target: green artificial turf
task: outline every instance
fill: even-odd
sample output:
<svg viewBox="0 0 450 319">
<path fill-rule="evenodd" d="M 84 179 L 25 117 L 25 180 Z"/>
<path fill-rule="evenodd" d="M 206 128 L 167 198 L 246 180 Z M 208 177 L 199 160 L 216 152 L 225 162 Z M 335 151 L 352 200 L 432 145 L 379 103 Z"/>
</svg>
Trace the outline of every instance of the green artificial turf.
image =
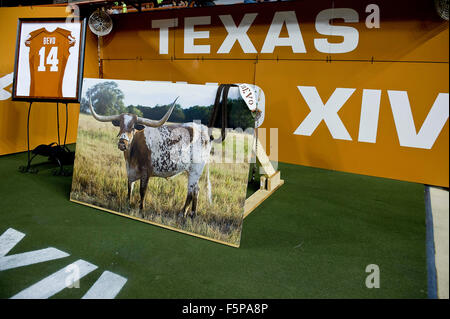
<svg viewBox="0 0 450 319">
<path fill-rule="evenodd" d="M 279 163 L 285 184 L 245 219 L 240 248 L 233 248 L 73 203 L 69 201 L 71 177 L 53 176 L 50 168 L 43 169 L 37 174 L 21 173 L 16 169 L 26 162 L 26 153 L 0 157 L 0 235 L 10 227 L 27 235 L 9 254 L 14 254 L 53 246 L 68 253 L 70 257 L 0 272 L 0 298 L 7 298 L 80 258 L 100 267 L 80 280 L 80 288 L 66 289 L 53 298 L 80 298 L 106 269 L 129 279 L 116 298 L 426 298 L 425 214 L 423 185 Z M 365 287 L 366 267 L 369 263 L 380 266 L 380 289 L 369 289 Z"/>
</svg>

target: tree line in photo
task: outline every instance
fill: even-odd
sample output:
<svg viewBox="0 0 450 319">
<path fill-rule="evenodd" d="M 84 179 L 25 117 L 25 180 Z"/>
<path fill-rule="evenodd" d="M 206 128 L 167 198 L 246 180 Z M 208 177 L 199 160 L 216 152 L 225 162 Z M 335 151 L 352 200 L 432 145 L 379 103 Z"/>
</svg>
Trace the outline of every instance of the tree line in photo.
<svg viewBox="0 0 450 319">
<path fill-rule="evenodd" d="M 98 83 L 87 90 L 86 94 L 87 98 L 83 97 L 80 104 L 80 112 L 90 114 L 89 105 L 89 96 L 95 101 L 95 111 L 100 114 L 105 115 L 112 115 L 124 113 L 131 113 L 141 117 L 158 120 L 164 116 L 170 105 L 157 105 L 152 107 L 139 105 L 130 105 L 126 106 L 124 103 L 124 94 L 118 87 L 117 83 L 113 81 Z M 228 99 L 227 108 L 228 114 L 227 123 L 227 127 L 232 129 L 239 128 L 245 129 L 254 127 L 254 119 L 245 102 L 243 99 Z M 182 123 L 196 121 L 200 121 L 203 124 L 208 126 L 214 104 L 206 106 L 197 105 L 184 109 L 177 103 L 168 121 Z M 214 127 L 221 127 L 221 114 L 218 114 Z"/>
</svg>

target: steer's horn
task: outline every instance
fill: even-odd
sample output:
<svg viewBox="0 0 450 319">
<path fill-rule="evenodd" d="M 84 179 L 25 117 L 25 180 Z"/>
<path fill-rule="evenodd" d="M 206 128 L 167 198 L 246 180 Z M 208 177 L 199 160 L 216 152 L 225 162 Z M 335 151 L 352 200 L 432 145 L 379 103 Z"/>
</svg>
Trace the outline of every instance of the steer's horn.
<svg viewBox="0 0 450 319">
<path fill-rule="evenodd" d="M 99 115 L 95 112 L 93 107 L 92 104 L 91 97 L 89 97 L 89 104 L 91 113 L 95 119 L 101 122 L 110 122 L 116 120 L 120 120 L 120 115 L 103 116 Z"/>
<path fill-rule="evenodd" d="M 149 119 L 138 117 L 137 120 L 138 123 L 144 125 L 152 127 L 157 127 L 161 126 L 167 121 L 175 107 L 175 102 L 177 101 L 178 97 L 177 97 L 170 107 L 169 109 L 163 117 L 158 121 L 154 121 Z"/>
</svg>

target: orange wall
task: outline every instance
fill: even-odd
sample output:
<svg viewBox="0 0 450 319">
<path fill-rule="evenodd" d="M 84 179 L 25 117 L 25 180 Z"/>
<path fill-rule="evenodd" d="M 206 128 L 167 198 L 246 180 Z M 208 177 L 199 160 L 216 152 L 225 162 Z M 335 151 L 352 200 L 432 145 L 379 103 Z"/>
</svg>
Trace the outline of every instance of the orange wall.
<svg viewBox="0 0 450 319">
<path fill-rule="evenodd" d="M 266 113 L 263 127 L 279 129 L 279 161 L 370 175 L 444 186 L 449 186 L 449 125 L 447 120 L 431 149 L 400 146 L 388 91 L 407 91 L 416 132 L 421 127 L 439 93 L 448 94 L 449 78 L 449 42 L 448 23 L 435 14 L 432 1 L 378 1 L 381 16 L 380 28 L 366 28 L 366 6 L 372 2 L 343 0 L 314 2 L 301 1 L 179 10 L 113 16 L 114 31 L 103 39 L 101 54 L 104 78 L 137 80 L 186 81 L 190 83 L 227 82 L 255 83 L 264 90 L 266 98 Z M 310 136 L 292 134 L 308 116 L 310 109 L 297 86 L 315 86 L 324 104 L 337 88 L 351 88 L 356 90 L 337 113 L 352 140 L 334 139 L 323 120 Z M 343 37 L 320 35 L 315 26 L 317 13 L 333 7 L 338 8 L 351 8 L 358 13 L 359 23 L 345 23 L 336 19 L 334 24 L 354 27 L 358 32 L 359 38 L 357 47 L 349 53 L 320 53 L 315 46 L 315 39 L 326 38 L 332 43 L 341 42 Z M 306 52 L 294 53 L 291 47 L 276 47 L 272 53 L 260 53 L 275 12 L 282 11 L 293 11 L 298 22 Z M 0 102 L 0 121 L 9 123 L 12 117 L 22 125 L 13 131 L 2 132 L 0 154 L 23 150 L 26 142 L 25 135 L 26 103 Z M 231 14 L 237 26 L 246 13 L 258 13 L 247 33 L 258 53 L 244 53 L 240 45 L 235 43 L 229 54 L 216 53 L 228 34 L 218 16 Z M 358 142 L 363 90 L 381 90 L 381 98 L 376 143 Z M 194 27 L 196 31 L 209 31 L 208 39 L 195 39 L 195 45 L 210 45 L 210 53 L 185 54 L 184 31 L 185 17 L 211 16 L 211 24 Z M 178 18 L 178 27 L 169 29 L 168 54 L 159 54 L 159 29 L 152 28 L 152 20 Z M 96 40 L 88 30 L 85 77 L 97 77 Z M 72 112 L 70 141 L 74 141 L 77 106 L 72 106 Z M 50 126 L 40 133 L 41 141 L 50 140 L 55 129 Z M 11 62 L 15 40 L 15 23 L 7 22 L 14 25 L 11 46 Z M 0 65 L 0 75 L 12 69 L 12 61 L 9 68 Z M 288 37 L 287 27 L 283 25 L 280 37 Z M 54 118 L 54 113 L 42 111 L 42 117 Z M 6 105 L 12 110 L 3 114 Z M 21 14 L 17 10 L 15 19 Z"/>
<path fill-rule="evenodd" d="M 0 79 L 14 72 L 14 61 L 17 25 L 18 18 L 37 17 L 66 17 L 65 8 L 14 7 L 16 8 L 0 8 L 0 22 L 2 29 L 2 41 L 0 47 Z M 28 106 L 28 102 L 14 102 L 9 98 L 0 102 L 0 155 L 24 151 L 27 149 L 27 143 L 26 130 Z M 33 104 L 30 119 L 30 145 L 31 149 L 40 144 L 57 142 L 56 103 L 42 103 L 38 102 Z M 97 44 L 96 39 L 90 32 L 87 34 L 86 53 L 84 72 L 85 77 L 98 77 L 97 54 Z M 79 108 L 79 104 L 69 104 L 69 119 L 67 143 L 74 143 L 76 138 Z M 65 130 L 65 105 L 60 104 L 60 126 L 61 142 L 63 142 Z M 1 85 L 0 90 L 12 91 L 12 84 L 5 87 Z"/>
<path fill-rule="evenodd" d="M 279 127 L 279 161 L 437 185 L 448 186 L 449 172 L 449 125 L 447 121 L 431 149 L 425 149 L 401 146 L 387 90 L 407 91 L 415 126 L 418 132 L 439 93 L 448 93 L 449 77 L 449 42 L 448 23 L 437 16 L 430 1 L 378 1 L 381 18 L 380 28 L 366 28 L 366 6 L 372 2 L 352 1 L 334 1 L 334 8 L 352 8 L 358 13 L 359 23 L 345 23 L 336 19 L 336 24 L 351 26 L 357 29 L 359 34 L 358 46 L 352 52 L 335 54 L 323 53 L 315 49 L 314 41 L 318 38 L 329 38 L 331 43 L 342 41 L 341 37 L 327 37 L 318 33 L 315 26 L 316 18 L 319 12 L 332 7 L 332 1 L 310 2 L 301 1 L 251 6 L 218 7 L 194 10 L 173 11 L 115 17 L 115 31 L 105 38 L 102 52 L 104 77 L 121 79 L 186 81 L 190 83 L 221 82 L 242 82 L 255 83 L 264 90 L 266 98 L 266 113 L 263 128 Z M 296 86 L 314 86 L 325 103 L 337 87 L 356 89 L 338 113 L 352 140 L 334 139 L 323 120 L 310 137 L 292 134 L 311 111 Z M 295 11 L 307 53 L 294 53 L 291 47 L 276 47 L 272 53 L 260 53 L 276 11 Z M 237 41 L 229 54 L 216 53 L 227 35 L 219 16 L 231 14 L 237 26 L 245 14 L 257 12 L 257 16 L 247 33 L 258 53 L 245 53 Z M 363 89 L 382 90 L 376 143 L 358 142 Z M 211 24 L 196 26 L 194 31 L 209 31 L 208 39 L 195 39 L 196 45 L 210 45 L 210 53 L 191 54 L 185 53 L 184 32 L 185 17 L 211 16 Z M 169 29 L 169 54 L 159 54 L 159 29 L 151 28 L 152 20 L 178 18 L 178 27 Z M 284 24 L 280 37 L 288 37 L 287 29 Z"/>
</svg>

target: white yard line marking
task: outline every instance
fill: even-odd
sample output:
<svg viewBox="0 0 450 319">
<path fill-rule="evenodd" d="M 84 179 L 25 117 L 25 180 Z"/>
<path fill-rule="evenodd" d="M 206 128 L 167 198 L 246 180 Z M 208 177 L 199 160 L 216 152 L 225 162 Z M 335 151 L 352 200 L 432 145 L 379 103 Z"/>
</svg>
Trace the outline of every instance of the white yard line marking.
<svg viewBox="0 0 450 319">
<path fill-rule="evenodd" d="M 100 277 L 82 298 L 83 299 L 114 299 L 120 291 L 127 281 L 127 279 L 123 277 L 108 271 L 104 271 Z"/>
<path fill-rule="evenodd" d="M 8 256 L 5 255 L 22 240 L 26 235 L 9 227 L 0 237 L 0 271 L 29 265 L 43 262 L 66 257 L 70 255 L 53 247 L 52 247 Z"/>
<path fill-rule="evenodd" d="M 62 258 L 69 256 L 69 254 L 52 247 L 47 248 L 8 256 L 0 257 L 0 271 L 29 265 L 43 262 L 57 259 Z"/>
<path fill-rule="evenodd" d="M 77 281 L 99 267 L 81 259 L 73 263 L 20 292 L 10 299 L 41 299 L 48 298 L 59 292 L 65 288 L 75 287 L 79 288 L 79 281 Z M 6 256 L 26 235 L 9 227 L 0 237 L 0 271 L 11 269 L 34 264 L 66 257 L 71 255 L 67 253 L 52 247 Z M 83 299 L 114 299 L 126 283 L 127 279 L 121 276 L 105 270 L 94 284 L 83 297 Z"/>
<path fill-rule="evenodd" d="M 63 290 L 67 285 L 66 280 L 69 275 L 65 269 L 74 268 L 79 269 L 78 278 L 80 279 L 94 270 L 98 268 L 97 266 L 85 261 L 80 259 L 64 268 L 45 278 L 30 287 L 25 289 L 12 297 L 10 299 L 46 299 L 50 297 Z"/>
<path fill-rule="evenodd" d="M 4 256 L 19 242 L 26 236 L 22 233 L 15 230 L 11 228 L 8 228 L 0 237 L 0 257 Z"/>
</svg>

